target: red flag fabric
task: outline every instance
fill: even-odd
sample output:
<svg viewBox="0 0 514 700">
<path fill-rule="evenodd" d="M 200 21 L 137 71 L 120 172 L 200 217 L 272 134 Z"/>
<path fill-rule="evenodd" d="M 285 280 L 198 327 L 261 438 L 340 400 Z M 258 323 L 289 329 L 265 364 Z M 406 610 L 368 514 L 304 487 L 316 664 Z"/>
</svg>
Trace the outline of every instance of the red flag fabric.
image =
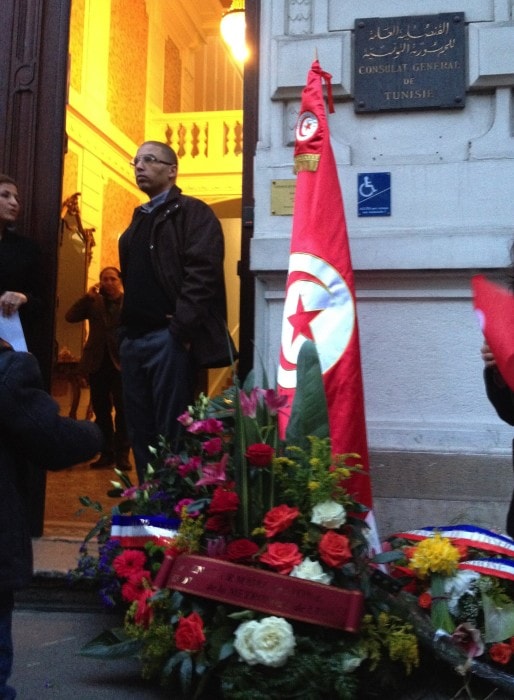
<svg viewBox="0 0 514 700">
<path fill-rule="evenodd" d="M 474 275 L 472 279 L 473 302 L 484 337 L 494 356 L 498 368 L 503 378 L 510 388 L 514 392 L 514 295 L 507 289 L 488 280 L 482 275 Z"/>
<path fill-rule="evenodd" d="M 295 169 L 297 173 L 290 257 L 282 327 L 280 359 L 277 384 L 280 394 L 289 396 L 291 406 L 296 386 L 296 366 L 299 350 L 306 338 L 315 342 L 320 360 L 328 408 L 332 450 L 334 454 L 358 453 L 366 473 L 352 477 L 350 489 L 356 499 L 371 509 L 372 501 L 364 407 L 364 400 L 353 274 L 342 196 L 334 157 L 331 145 L 323 95 L 322 79 L 330 86 L 331 75 L 323 71 L 316 59 L 312 65 L 303 91 L 300 114 L 296 126 Z M 288 418 L 287 414 L 280 425 L 284 435 Z"/>
</svg>

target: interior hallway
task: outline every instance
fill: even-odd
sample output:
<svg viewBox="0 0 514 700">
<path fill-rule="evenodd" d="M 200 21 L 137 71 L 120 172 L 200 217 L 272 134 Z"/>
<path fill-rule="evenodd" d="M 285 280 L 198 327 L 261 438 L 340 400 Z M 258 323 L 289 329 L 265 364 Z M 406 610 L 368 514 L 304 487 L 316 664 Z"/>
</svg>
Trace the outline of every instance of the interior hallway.
<svg viewBox="0 0 514 700">
<path fill-rule="evenodd" d="M 107 491 L 112 488 L 111 480 L 118 480 L 113 468 L 105 469 L 90 469 L 89 462 L 58 472 L 47 472 L 43 537 L 63 537 L 82 540 L 101 516 L 91 508 L 84 508 L 79 501 L 79 496 L 87 496 L 93 501 L 100 503 L 105 513 L 120 501 L 107 496 Z M 54 381 L 51 393 L 60 406 L 62 415 L 68 415 L 71 407 L 71 386 Z M 88 414 L 89 400 L 89 391 L 87 387 L 81 389 L 77 418 L 82 419 Z M 136 473 L 134 469 L 127 474 L 132 480 L 136 481 Z"/>
</svg>

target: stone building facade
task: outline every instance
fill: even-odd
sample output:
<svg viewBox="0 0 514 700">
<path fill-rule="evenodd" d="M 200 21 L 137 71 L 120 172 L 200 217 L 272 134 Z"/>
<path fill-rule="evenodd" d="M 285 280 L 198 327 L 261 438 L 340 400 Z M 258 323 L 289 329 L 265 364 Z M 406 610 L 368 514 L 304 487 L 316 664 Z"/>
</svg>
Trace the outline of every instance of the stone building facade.
<svg viewBox="0 0 514 700">
<path fill-rule="evenodd" d="M 449 7 L 443 0 L 383 0 L 267 0 L 261 4 L 258 137 L 254 163 L 255 226 L 249 263 L 256 276 L 255 343 L 269 377 L 276 373 L 292 217 L 286 206 L 274 210 L 273 198 L 279 186 L 288 187 L 292 178 L 294 128 L 306 75 L 315 56 L 333 77 L 336 112 L 328 117 L 342 191 L 356 281 L 367 420 L 376 516 L 380 533 L 386 534 L 407 527 L 464 522 L 502 529 L 513 485 L 511 449 L 512 429 L 500 421 L 484 394 L 480 349 L 483 338 L 473 311 L 470 280 L 480 270 L 492 279 L 503 280 L 514 232 L 514 203 L 512 179 L 514 172 L 513 102 L 514 68 L 513 0 L 464 0 Z M 390 91 L 411 90 L 397 110 L 359 111 L 354 90 L 360 56 L 356 49 L 356 20 L 374 20 L 378 27 L 389 27 L 389 47 L 374 65 L 407 62 L 408 68 Z M 451 73 L 452 48 L 459 49 L 464 90 L 459 106 L 425 106 L 413 62 L 431 64 L 431 89 L 443 91 Z M 358 176 L 389 172 L 391 187 L 390 214 L 381 216 L 358 216 Z M 448 29 L 439 15 L 450 11 L 463 23 L 452 44 L 441 42 Z M 424 37 L 416 16 L 426 17 Z"/>
</svg>

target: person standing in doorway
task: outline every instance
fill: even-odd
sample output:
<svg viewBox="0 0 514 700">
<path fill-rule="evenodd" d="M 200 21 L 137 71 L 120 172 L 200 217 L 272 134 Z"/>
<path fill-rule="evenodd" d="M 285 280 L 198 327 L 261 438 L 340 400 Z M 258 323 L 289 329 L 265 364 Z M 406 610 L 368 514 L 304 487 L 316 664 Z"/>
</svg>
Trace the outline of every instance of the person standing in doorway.
<svg viewBox="0 0 514 700">
<path fill-rule="evenodd" d="M 155 446 L 160 435 L 172 443 L 179 439 L 181 426 L 176 418 L 193 402 L 198 368 L 230 366 L 235 355 L 227 329 L 226 295 L 223 264 L 224 240 L 220 223 L 208 205 L 198 199 L 184 195 L 176 185 L 178 163 L 176 153 L 166 144 L 149 140 L 141 145 L 132 162 L 138 187 L 150 198 L 149 202 L 135 209 L 132 222 L 119 240 L 119 252 L 125 295 L 121 316 L 120 351 L 122 377 L 127 423 L 139 480 L 144 481 L 147 465 L 153 456 L 148 446 Z"/>
<path fill-rule="evenodd" d="M 41 312 L 42 306 L 38 293 L 40 274 L 39 248 L 35 241 L 17 233 L 14 226 L 20 212 L 20 199 L 16 182 L 6 174 L 0 173 L 0 311 L 3 316 L 11 316 L 18 311 L 27 346 L 30 351 L 37 333 L 36 324 Z"/>
<path fill-rule="evenodd" d="M 120 271 L 115 267 L 109 266 L 100 271 L 99 284 L 91 287 L 85 295 L 75 302 L 65 314 L 66 321 L 73 323 L 89 321 L 89 331 L 80 362 L 79 371 L 88 378 L 91 402 L 96 422 L 104 437 L 104 448 L 98 460 L 91 465 L 92 469 L 109 468 L 115 464 L 117 468 L 123 471 L 130 471 L 129 452 L 130 448 L 125 420 L 117 334 L 123 300 L 123 290 Z"/>
</svg>

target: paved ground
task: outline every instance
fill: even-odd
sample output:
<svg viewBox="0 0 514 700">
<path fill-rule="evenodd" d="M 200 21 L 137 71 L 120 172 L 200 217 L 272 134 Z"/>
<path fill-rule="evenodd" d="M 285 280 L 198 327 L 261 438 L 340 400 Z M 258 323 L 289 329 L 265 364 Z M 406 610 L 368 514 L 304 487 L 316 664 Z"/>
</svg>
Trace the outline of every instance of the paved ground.
<svg viewBox="0 0 514 700">
<path fill-rule="evenodd" d="M 150 687 L 140 679 L 138 662 L 129 660 L 99 661 L 79 656 L 78 652 L 83 645 L 107 627 L 112 625 L 112 617 L 88 613 L 23 610 L 16 610 L 14 619 L 15 664 L 12 682 L 18 693 L 19 700 L 43 700 L 47 698 L 53 700 L 121 700 L 132 698 L 140 700 L 156 700 L 174 697 L 162 689 Z"/>
</svg>

